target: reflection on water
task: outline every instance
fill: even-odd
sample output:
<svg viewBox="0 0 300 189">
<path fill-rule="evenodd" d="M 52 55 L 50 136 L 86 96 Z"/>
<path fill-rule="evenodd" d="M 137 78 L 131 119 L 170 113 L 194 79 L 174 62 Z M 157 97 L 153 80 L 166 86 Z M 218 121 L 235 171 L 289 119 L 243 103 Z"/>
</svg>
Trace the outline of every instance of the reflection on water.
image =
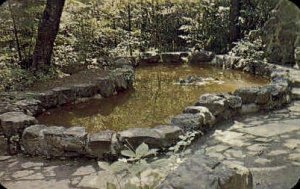
<svg viewBox="0 0 300 189">
<path fill-rule="evenodd" d="M 75 105 L 69 105 L 59 108 L 51 110 L 49 112 L 38 117 L 39 122 L 52 125 L 75 126 L 85 126 L 91 132 L 108 129 L 115 130 L 122 130 L 133 127 L 152 127 L 161 124 L 167 124 L 170 118 L 175 115 L 180 113 L 186 106 L 194 104 L 201 95 L 205 93 L 224 92 L 231 92 L 238 88 L 243 87 L 257 86 L 266 84 L 267 80 L 243 73 L 230 70 L 224 70 L 208 67 L 192 67 L 187 65 L 179 66 L 166 66 L 160 65 L 153 67 L 141 67 L 136 70 L 136 80 L 134 84 L 134 89 L 109 98 L 97 100 L 93 100 Z M 188 76 L 196 76 L 217 78 L 225 83 L 219 84 L 214 83 L 203 86 L 182 86 L 174 84 L 181 78 L 185 78 Z"/>
</svg>

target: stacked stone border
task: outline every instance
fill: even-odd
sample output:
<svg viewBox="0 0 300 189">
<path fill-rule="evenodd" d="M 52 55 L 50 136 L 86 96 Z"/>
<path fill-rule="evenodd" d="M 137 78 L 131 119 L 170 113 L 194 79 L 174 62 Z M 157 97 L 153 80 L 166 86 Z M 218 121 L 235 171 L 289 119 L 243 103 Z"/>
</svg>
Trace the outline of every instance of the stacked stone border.
<svg viewBox="0 0 300 189">
<path fill-rule="evenodd" d="M 226 120 L 231 119 L 235 116 L 262 111 L 268 111 L 279 108 L 291 102 L 292 98 L 291 91 L 295 83 L 290 79 L 288 70 L 272 64 L 257 62 L 227 55 L 218 55 L 214 56 L 210 53 L 199 52 L 200 54 L 195 53 L 190 56 L 191 63 L 201 62 L 204 58 L 210 65 L 244 71 L 271 79 L 270 84 L 261 87 L 245 88 L 238 89 L 232 93 L 208 94 L 202 95 L 198 101 L 194 106 L 186 107 L 183 113 L 172 118 L 169 125 L 163 125 L 152 128 L 133 128 L 119 132 L 107 130 L 96 133 L 87 133 L 84 127 L 77 127 L 67 128 L 60 126 L 52 126 L 40 125 L 34 117 L 51 108 L 57 107 L 69 103 L 73 103 L 83 98 L 91 98 L 96 95 L 100 95 L 104 97 L 108 97 L 131 87 L 133 82 L 134 74 L 133 69 L 127 67 L 115 69 L 109 77 L 98 78 L 93 82 L 86 84 L 75 85 L 71 87 L 62 87 L 56 88 L 40 93 L 26 93 L 23 98 L 15 102 L 6 102 L 6 106 L 0 111 L 1 131 L 7 140 L 10 152 L 14 146 L 17 151 L 21 151 L 26 154 L 34 156 L 41 155 L 48 158 L 59 157 L 88 157 L 102 159 L 119 156 L 122 149 L 129 145 L 134 148 L 143 142 L 147 143 L 151 148 L 155 148 L 164 149 L 175 144 L 179 140 L 179 136 L 190 131 L 200 131 L 204 132 L 210 129 L 219 122 Z"/>
</svg>

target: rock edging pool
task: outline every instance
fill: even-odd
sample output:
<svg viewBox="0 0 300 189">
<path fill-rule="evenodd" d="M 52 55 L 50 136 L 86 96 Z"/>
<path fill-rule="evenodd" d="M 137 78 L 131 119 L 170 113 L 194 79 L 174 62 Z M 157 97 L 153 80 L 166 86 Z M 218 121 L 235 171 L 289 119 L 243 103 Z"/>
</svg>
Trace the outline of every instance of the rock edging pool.
<svg viewBox="0 0 300 189">
<path fill-rule="evenodd" d="M 237 115 L 257 112 L 262 110 L 267 111 L 280 107 L 291 102 L 291 94 L 292 84 L 287 71 L 271 64 L 257 64 L 241 59 L 232 61 L 232 57 L 222 56 L 216 56 L 214 60 L 211 64 L 223 67 L 242 70 L 254 74 L 271 78 L 271 83 L 266 86 L 236 90 L 233 94 L 226 93 L 218 94 L 206 94 L 201 96 L 199 101 L 193 106 L 187 107 L 182 114 L 175 116 L 171 121 L 171 125 L 163 126 L 158 126 L 154 128 L 134 128 L 119 132 L 109 131 L 104 131 L 97 133 L 87 133 L 84 127 L 75 127 L 69 128 L 53 126 L 38 125 L 35 116 L 42 112 L 42 108 L 47 109 L 56 106 L 65 104 L 83 97 L 90 97 L 98 93 L 104 96 L 113 95 L 113 91 L 126 90 L 132 83 L 133 74 L 132 70 L 124 69 L 120 69 L 114 77 L 100 78 L 96 81 L 97 90 L 94 85 L 87 85 L 75 86 L 72 88 L 56 88 L 46 93 L 30 94 L 31 99 L 19 101 L 15 103 L 16 110 L 5 112 L 0 116 L 2 132 L 7 139 L 9 146 L 13 143 L 17 143 L 16 147 L 21 148 L 23 153 L 31 155 L 42 155 L 48 157 L 72 157 L 83 156 L 97 158 L 101 159 L 113 156 L 118 156 L 121 149 L 129 142 L 134 148 L 143 142 L 147 143 L 150 148 L 158 148 L 163 149 L 172 145 L 178 141 L 178 137 L 184 133 L 190 131 L 205 131 L 215 125 L 215 123 L 231 118 Z M 105 88 L 106 92 L 100 90 Z"/>
</svg>

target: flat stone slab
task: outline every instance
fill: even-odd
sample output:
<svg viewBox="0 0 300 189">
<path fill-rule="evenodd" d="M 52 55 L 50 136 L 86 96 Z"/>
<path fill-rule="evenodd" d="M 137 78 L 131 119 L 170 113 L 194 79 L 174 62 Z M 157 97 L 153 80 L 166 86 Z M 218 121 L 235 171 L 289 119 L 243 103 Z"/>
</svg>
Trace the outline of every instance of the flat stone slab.
<svg viewBox="0 0 300 189">
<path fill-rule="evenodd" d="M 286 188 L 288 189 L 295 184 L 296 184 L 298 179 L 299 179 L 299 175 L 294 173 L 296 173 L 299 171 L 299 167 L 295 166 L 296 167 L 283 166 L 280 166 L 276 167 L 264 167 L 258 168 L 260 167 L 250 168 L 250 171 L 254 174 L 253 180 L 255 189 L 264 189 L 268 188 L 273 189 L 282 189 Z"/>
<path fill-rule="evenodd" d="M 87 166 L 83 166 L 78 168 L 72 175 L 73 176 L 81 176 L 88 175 L 92 174 L 96 172 L 95 168 L 91 165 Z"/>
<path fill-rule="evenodd" d="M 168 175 L 164 182 L 157 188 L 162 189 L 173 189 L 177 188 L 184 189 L 206 189 L 208 188 L 213 189 L 217 189 L 221 188 L 226 189 L 252 189 L 252 175 L 247 168 L 231 162 L 218 162 L 215 158 L 211 158 L 195 155 L 189 159 L 178 167 L 175 171 Z"/>
<path fill-rule="evenodd" d="M 12 157 L 10 156 L 0 156 L 0 161 L 5 161 L 10 159 Z"/>
<path fill-rule="evenodd" d="M 252 135 L 264 137 L 270 137 L 283 134 L 286 133 L 295 131 L 300 130 L 300 119 L 296 119 L 294 120 L 288 120 L 279 122 L 274 124 L 275 123 L 270 124 L 266 124 L 262 126 L 253 127 L 247 128 L 238 129 L 239 132 L 247 133 Z"/>
<path fill-rule="evenodd" d="M 103 158 L 105 154 L 107 154 L 111 152 L 112 144 L 112 138 L 115 133 L 115 132 L 106 130 L 108 131 L 104 131 L 97 133 L 89 134 L 88 136 L 88 140 L 86 146 L 86 150 L 89 156 L 101 158 Z"/>
<path fill-rule="evenodd" d="M 0 124 L 3 130 L 3 133 L 8 137 L 22 133 L 25 128 L 36 123 L 37 123 L 37 121 L 34 117 L 27 115 L 22 112 L 8 112 L 1 115 L 0 116 Z"/>
<path fill-rule="evenodd" d="M 291 92 L 292 94 L 292 98 L 295 100 L 300 100 L 300 88 L 293 88 Z"/>
</svg>

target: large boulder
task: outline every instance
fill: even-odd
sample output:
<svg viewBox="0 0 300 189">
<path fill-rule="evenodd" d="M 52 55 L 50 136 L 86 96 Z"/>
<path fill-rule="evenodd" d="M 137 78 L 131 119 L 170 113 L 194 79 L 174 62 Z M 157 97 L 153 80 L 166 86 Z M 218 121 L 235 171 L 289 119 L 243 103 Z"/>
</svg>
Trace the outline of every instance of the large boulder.
<svg viewBox="0 0 300 189">
<path fill-rule="evenodd" d="M 295 64 L 295 58 L 294 54 L 297 47 L 300 47 L 300 11 L 298 7 L 293 3 L 287 0 L 281 0 L 277 5 L 274 11 L 272 16 L 266 23 L 263 29 L 264 33 L 263 38 L 264 44 L 266 44 L 265 49 L 269 62 L 273 63 L 282 64 Z"/>
<path fill-rule="evenodd" d="M 201 51 L 197 51 L 193 52 L 189 58 L 189 63 L 192 64 L 197 64 L 206 63 L 212 61 L 214 59 L 215 55 L 213 52 L 203 51 L 205 50 L 199 50 Z"/>
</svg>

